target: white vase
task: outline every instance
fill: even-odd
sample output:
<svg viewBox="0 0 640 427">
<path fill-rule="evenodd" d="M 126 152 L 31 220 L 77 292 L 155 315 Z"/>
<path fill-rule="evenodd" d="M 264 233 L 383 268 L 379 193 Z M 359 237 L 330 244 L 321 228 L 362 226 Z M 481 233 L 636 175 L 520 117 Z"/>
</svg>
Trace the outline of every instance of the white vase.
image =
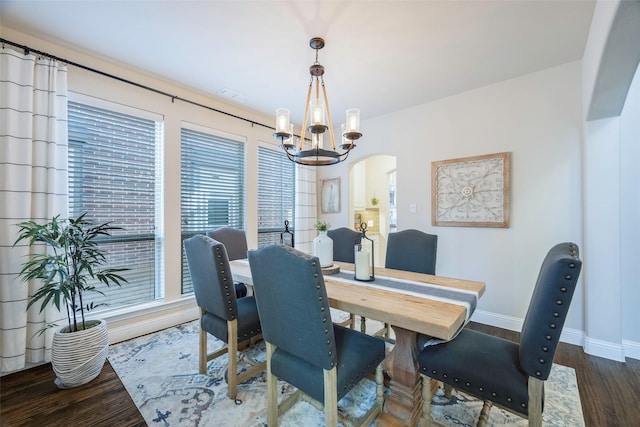
<svg viewBox="0 0 640 427">
<path fill-rule="evenodd" d="M 57 376 L 55 383 L 59 388 L 71 388 L 87 383 L 99 375 L 105 362 L 108 352 L 108 336 L 107 323 L 103 320 L 92 320 L 86 322 L 87 326 L 96 325 L 83 330 L 71 333 L 68 326 L 62 328 L 54 333 L 51 354 L 51 361 L 54 372 Z"/>
<path fill-rule="evenodd" d="M 319 235 L 313 239 L 313 255 L 318 257 L 321 265 L 321 267 L 330 267 L 333 263 L 333 240 L 328 236 L 326 231 L 319 231 Z"/>
</svg>

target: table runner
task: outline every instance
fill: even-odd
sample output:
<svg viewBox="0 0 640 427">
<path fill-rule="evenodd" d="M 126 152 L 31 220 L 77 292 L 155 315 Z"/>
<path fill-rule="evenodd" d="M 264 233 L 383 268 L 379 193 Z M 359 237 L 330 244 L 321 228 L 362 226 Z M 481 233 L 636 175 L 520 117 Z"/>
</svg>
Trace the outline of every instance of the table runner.
<svg viewBox="0 0 640 427">
<path fill-rule="evenodd" d="M 478 292 L 466 290 L 456 289 L 435 284 L 414 281 L 384 276 L 376 276 L 373 281 L 359 281 L 354 279 L 354 271 L 342 270 L 336 274 L 326 277 L 327 279 L 344 282 L 357 285 L 374 287 L 384 289 L 433 300 L 445 302 L 465 307 L 466 311 L 465 323 L 457 330 L 452 339 L 460 332 L 469 321 L 471 316 L 476 309 L 479 296 Z M 437 338 L 431 338 L 424 343 L 425 346 L 438 344 L 448 341 Z"/>
</svg>

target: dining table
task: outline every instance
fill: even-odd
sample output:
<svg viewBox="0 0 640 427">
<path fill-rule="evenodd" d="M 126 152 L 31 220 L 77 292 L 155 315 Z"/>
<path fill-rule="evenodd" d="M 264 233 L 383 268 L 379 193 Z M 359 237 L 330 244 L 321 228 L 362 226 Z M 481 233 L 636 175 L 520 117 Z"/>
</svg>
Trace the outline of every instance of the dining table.
<svg viewBox="0 0 640 427">
<path fill-rule="evenodd" d="M 323 274 L 327 295 L 331 307 L 391 325 L 395 336 L 395 344 L 385 359 L 385 370 L 389 377 L 389 394 L 384 403 L 382 412 L 376 420 L 376 426 L 417 426 L 422 418 L 430 420 L 430 403 L 426 404 L 423 415 L 423 385 L 418 366 L 418 342 L 425 343 L 427 338 L 417 340 L 420 335 L 431 338 L 430 345 L 453 339 L 468 321 L 485 289 L 483 282 L 376 267 L 374 271 L 375 280 L 366 282 L 354 280 L 354 264 L 334 262 L 340 272 L 336 274 Z M 234 280 L 252 285 L 251 271 L 247 259 L 229 261 Z"/>
</svg>

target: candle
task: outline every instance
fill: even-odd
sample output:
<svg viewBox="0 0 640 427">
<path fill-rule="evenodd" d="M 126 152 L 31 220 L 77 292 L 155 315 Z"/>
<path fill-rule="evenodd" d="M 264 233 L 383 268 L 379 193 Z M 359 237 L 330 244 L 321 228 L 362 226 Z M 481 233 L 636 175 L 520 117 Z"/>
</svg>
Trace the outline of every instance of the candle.
<svg viewBox="0 0 640 427">
<path fill-rule="evenodd" d="M 310 110 L 310 117 L 311 125 L 324 125 L 324 105 L 321 99 L 316 99 L 311 101 Z"/>
<path fill-rule="evenodd" d="M 276 132 L 281 132 L 285 133 L 285 132 L 289 131 L 289 121 L 290 114 L 288 109 L 280 108 L 276 110 Z"/>
<path fill-rule="evenodd" d="M 359 132 L 360 113 L 359 109 L 348 109 L 346 115 L 346 124 L 347 132 Z"/>
<path fill-rule="evenodd" d="M 370 280 L 370 271 L 369 252 L 364 250 L 356 251 L 355 268 L 355 275 L 356 279 L 361 280 Z"/>
</svg>

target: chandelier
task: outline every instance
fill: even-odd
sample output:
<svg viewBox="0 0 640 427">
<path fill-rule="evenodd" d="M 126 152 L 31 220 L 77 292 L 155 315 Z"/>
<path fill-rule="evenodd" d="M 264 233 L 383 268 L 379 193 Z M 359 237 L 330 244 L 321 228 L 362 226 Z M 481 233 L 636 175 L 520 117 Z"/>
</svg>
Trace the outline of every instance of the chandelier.
<svg viewBox="0 0 640 427">
<path fill-rule="evenodd" d="M 279 139 L 284 150 L 289 160 L 302 165 L 318 166 L 331 165 L 345 160 L 350 152 L 355 146 L 354 141 L 362 136 L 359 130 L 360 110 L 355 108 L 347 109 L 346 114 L 346 123 L 342 125 L 341 143 L 338 150 L 336 146 L 330 111 L 323 77 L 325 69 L 318 61 L 318 51 L 326 45 L 323 38 L 315 37 L 310 40 L 310 47 L 315 50 L 315 62 L 309 67 L 310 79 L 301 134 L 297 145 L 296 143 L 293 126 L 290 122 L 290 113 L 288 109 L 280 108 L 276 110 L 276 131 L 273 135 Z M 307 130 L 310 134 L 310 139 L 305 138 Z M 325 138 L 325 134 L 328 129 L 329 138 Z"/>
</svg>

